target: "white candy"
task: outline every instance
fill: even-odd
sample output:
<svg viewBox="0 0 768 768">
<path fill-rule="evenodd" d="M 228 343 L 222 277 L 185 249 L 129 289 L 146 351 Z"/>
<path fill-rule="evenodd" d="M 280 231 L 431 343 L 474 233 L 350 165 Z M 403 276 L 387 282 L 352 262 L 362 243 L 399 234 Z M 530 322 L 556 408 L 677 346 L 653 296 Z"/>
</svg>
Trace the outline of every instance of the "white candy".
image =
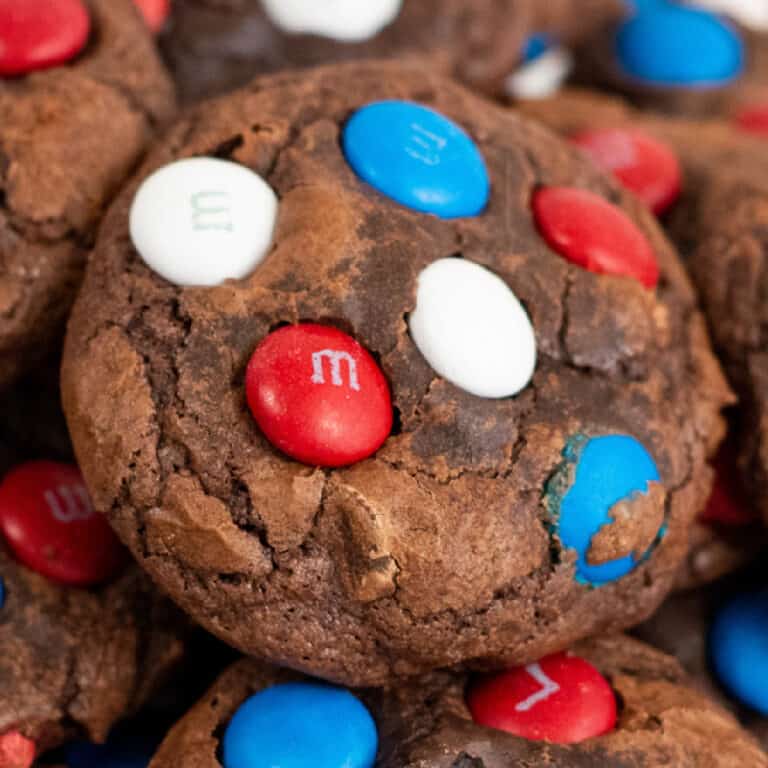
<svg viewBox="0 0 768 768">
<path fill-rule="evenodd" d="M 285 32 L 291 34 L 312 34 L 329 38 L 344 42 L 357 42 L 372 38 L 396 19 L 400 11 L 403 0 L 262 0 L 263 8 L 274 24 Z"/>
<path fill-rule="evenodd" d="M 729 15 L 745 26 L 760 31 L 768 31 L 768 0 L 695 0 L 691 4 L 719 13 Z"/>
<path fill-rule="evenodd" d="M 506 88 L 509 95 L 518 99 L 540 99 L 547 98 L 557 93 L 570 74 L 573 68 L 573 56 L 566 48 L 555 48 L 545 53 L 533 60 L 523 65 L 506 79 Z"/>
<path fill-rule="evenodd" d="M 144 181 L 135 195 L 130 213 L 130 233 L 134 246 L 148 266 L 168 281 L 183 286 L 215 286 L 228 279 L 241 279 L 249 275 L 268 253 L 272 240 L 277 217 L 278 201 L 273 189 L 256 173 L 234 162 L 205 157 L 181 160 L 162 167 Z"/>
<path fill-rule="evenodd" d="M 418 282 L 417 305 L 409 320 L 411 336 L 425 359 L 438 374 L 471 394 L 487 398 L 501 398 L 515 395 L 528 385 L 536 367 L 536 342 L 533 327 L 523 307 L 505 282 L 488 270 L 473 262 L 457 258 L 445 258 L 435 262 L 421 272 Z"/>
</svg>

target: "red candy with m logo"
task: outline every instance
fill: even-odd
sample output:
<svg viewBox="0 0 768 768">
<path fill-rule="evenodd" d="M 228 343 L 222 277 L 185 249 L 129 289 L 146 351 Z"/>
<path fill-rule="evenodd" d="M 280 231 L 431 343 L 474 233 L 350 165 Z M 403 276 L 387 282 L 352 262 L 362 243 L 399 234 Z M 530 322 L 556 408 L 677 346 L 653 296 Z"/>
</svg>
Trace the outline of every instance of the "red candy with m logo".
<svg viewBox="0 0 768 768">
<path fill-rule="evenodd" d="M 103 582 L 113 575 L 126 561 L 125 551 L 103 516 L 94 510 L 80 472 L 75 466 L 55 462 L 37 461 L 20 465 L 7 474 L 0 485 L 0 530 L 17 559 L 30 568 L 55 581 L 74 586 L 86 586 Z"/>
<path fill-rule="evenodd" d="M 314 324 L 300 324 L 279 329 L 265 338 L 254 352 L 247 369 L 246 390 L 248 404 L 259 427 L 270 442 L 289 456 L 305 464 L 332 467 L 348 465 L 371 456 L 388 437 L 392 424 L 392 405 L 387 381 L 373 357 L 354 339 L 336 328 Z"/>
</svg>

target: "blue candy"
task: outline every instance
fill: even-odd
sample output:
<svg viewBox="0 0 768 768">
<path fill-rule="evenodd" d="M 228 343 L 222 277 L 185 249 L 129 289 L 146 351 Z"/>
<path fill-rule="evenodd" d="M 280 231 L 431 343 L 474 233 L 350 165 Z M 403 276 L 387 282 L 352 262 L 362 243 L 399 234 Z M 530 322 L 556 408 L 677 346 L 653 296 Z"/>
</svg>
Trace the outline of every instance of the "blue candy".
<svg viewBox="0 0 768 768">
<path fill-rule="evenodd" d="M 3 580 L 0 577 L 0 609 L 4 606 L 5 600 L 5 588 Z"/>
<path fill-rule="evenodd" d="M 343 148 L 348 162 L 357 175 L 380 192 L 407 207 L 444 218 L 470 217 L 480 214 L 487 205 L 490 192 L 489 176 L 482 156 L 473 140 L 454 123 L 435 111 L 414 103 L 402 101 L 385 101 L 369 105 L 356 112 L 348 122 L 343 132 Z"/>
<path fill-rule="evenodd" d="M 546 33 L 535 33 L 528 37 L 523 47 L 522 62 L 524 64 L 531 62 L 540 57 L 553 47 L 553 42 L 551 37 Z"/>
<path fill-rule="evenodd" d="M 703 9 L 666 2 L 642 3 L 637 12 L 619 27 L 616 38 L 616 53 L 621 70 L 629 77 L 653 85 L 672 87 L 697 88 L 724 86 L 743 74 L 745 67 L 745 46 L 737 30 L 719 16 Z"/>
<path fill-rule="evenodd" d="M 378 744 L 376 727 L 369 713 L 362 703 L 346 690 L 318 683 L 288 683 L 273 686 L 254 695 L 241 706 L 230 721 L 223 738 L 223 754 L 224 768 L 371 768 L 375 761 Z"/>
<path fill-rule="evenodd" d="M 609 515 L 612 507 L 619 502 L 648 491 L 650 483 L 659 482 L 660 478 L 655 462 L 643 446 L 633 436 L 613 435 L 588 439 L 580 435 L 570 440 L 563 453 L 565 460 L 547 484 L 546 497 L 554 531 L 564 548 L 575 550 L 577 554 L 576 577 L 579 582 L 596 586 L 617 580 L 633 570 L 648 553 L 638 560 L 633 554 L 599 565 L 590 565 L 586 559 L 594 536 L 602 527 L 613 522 Z M 663 535 L 663 524 L 659 531 L 659 536 Z"/>
<path fill-rule="evenodd" d="M 145 745 L 115 744 L 109 744 L 74 743 L 66 750 L 66 763 L 68 768 L 147 768 L 153 756 L 154 748 L 149 748 Z"/>
<path fill-rule="evenodd" d="M 710 656 L 715 673 L 723 685 L 741 702 L 764 715 L 768 715 L 768 593 L 762 592 L 742 596 L 727 604 L 717 615 L 711 629 L 709 641 Z"/>
</svg>

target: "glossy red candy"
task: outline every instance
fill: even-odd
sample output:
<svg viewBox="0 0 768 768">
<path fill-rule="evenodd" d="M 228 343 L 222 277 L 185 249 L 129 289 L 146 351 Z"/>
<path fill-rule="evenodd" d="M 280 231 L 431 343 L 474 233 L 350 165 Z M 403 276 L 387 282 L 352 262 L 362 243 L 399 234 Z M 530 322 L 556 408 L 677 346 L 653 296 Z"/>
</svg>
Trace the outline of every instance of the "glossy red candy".
<svg viewBox="0 0 768 768">
<path fill-rule="evenodd" d="M 373 357 L 350 336 L 334 328 L 315 324 L 303 324 L 280 328 L 265 338 L 254 352 L 247 369 L 246 390 L 248 403 L 255 419 L 267 439 L 287 455 L 306 464 L 331 467 L 348 465 L 366 458 L 373 454 L 388 437 L 392 424 L 392 405 L 387 381 Z"/>
<path fill-rule="evenodd" d="M 147 24 L 152 31 L 156 33 L 161 30 L 170 13 L 170 4 L 169 0 L 135 0 L 136 5 L 138 6 L 144 17 Z"/>
<path fill-rule="evenodd" d="M 81 51 L 88 41 L 90 30 L 90 17 L 82 0 L 0 0 L 0 74 L 5 76 L 20 75 L 36 70 L 59 65 L 69 61 Z"/>
<path fill-rule="evenodd" d="M 735 116 L 735 124 L 743 131 L 767 138 L 768 138 L 768 103 L 761 105 L 754 105 L 743 109 Z"/>
<path fill-rule="evenodd" d="M 654 252 L 646 237 L 623 211 L 598 195 L 583 189 L 560 187 L 544 187 L 534 194 L 533 209 L 538 229 L 551 248 L 572 263 L 595 273 L 632 277 L 648 288 L 655 288 L 659 278 L 659 270 Z"/>
<path fill-rule="evenodd" d="M 35 744 L 17 731 L 10 731 L 0 735 L 0 768 L 30 768 L 34 762 L 35 754 Z"/>
<path fill-rule="evenodd" d="M 35 461 L 20 465 L 7 474 L 0 485 L 0 531 L 18 560 L 30 568 L 54 581 L 73 586 L 85 586 L 100 583 L 113 576 L 126 560 L 125 552 L 103 515 L 93 509 L 80 473 L 76 467 L 55 462 Z"/>
<path fill-rule="evenodd" d="M 734 459 L 733 448 L 728 440 L 718 454 L 713 464 L 715 471 L 715 479 L 713 489 L 705 509 L 700 514 L 701 522 L 719 524 L 724 526 L 737 527 L 748 525 L 757 521 L 757 512 L 754 506 L 750 505 L 743 490 Z"/>
<path fill-rule="evenodd" d="M 682 184 L 682 173 L 678 158 L 669 146 L 640 130 L 625 128 L 609 128 L 583 132 L 573 137 L 573 142 L 583 149 L 598 166 L 611 173 L 628 189 L 638 196 L 658 215 L 669 209 L 679 196 Z"/>
<path fill-rule="evenodd" d="M 610 732 L 615 726 L 617 714 L 615 694 L 606 679 L 588 662 L 566 653 L 559 653 L 544 658 L 538 663 L 516 668 L 481 681 L 470 689 L 466 700 L 474 721 L 480 725 L 504 731 L 526 739 L 547 741 L 560 744 L 572 744 Z"/>
</svg>

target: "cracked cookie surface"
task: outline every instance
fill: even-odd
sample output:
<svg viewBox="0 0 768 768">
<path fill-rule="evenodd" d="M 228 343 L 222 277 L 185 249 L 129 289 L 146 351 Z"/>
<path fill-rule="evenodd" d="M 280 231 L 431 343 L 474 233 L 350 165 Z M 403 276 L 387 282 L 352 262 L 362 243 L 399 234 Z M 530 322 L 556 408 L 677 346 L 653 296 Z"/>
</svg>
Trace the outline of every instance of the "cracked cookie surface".
<svg viewBox="0 0 768 768">
<path fill-rule="evenodd" d="M 552 768 L 589 768 L 609 765 L 613 768 L 649 768 L 663 764 L 694 768 L 705 765 L 720 768 L 768 765 L 768 758 L 728 712 L 695 688 L 676 660 L 639 642 L 623 636 L 612 636 L 579 644 L 572 651 L 594 665 L 610 683 L 620 704 L 618 721 L 611 732 L 579 744 L 559 745 L 525 739 L 474 724 L 464 699 L 467 677 L 440 672 L 387 691 L 363 691 L 358 694 L 373 716 L 380 734 L 376 768 L 505 768 L 513 766 L 548 766 Z M 233 665 L 171 731 L 150 764 L 151 768 L 221 768 L 220 739 L 230 719 L 247 697 L 271 685 L 297 679 L 294 675 L 248 660 Z"/>
<path fill-rule="evenodd" d="M 730 396 L 714 359 L 684 270 L 650 214 L 570 147 L 547 132 L 418 67 L 369 62 L 264 78 L 231 96 L 194 109 L 176 125 L 109 211 L 70 324 L 63 371 L 65 409 L 82 469 L 94 498 L 138 560 L 165 590 L 210 631 L 246 652 L 348 684 L 369 685 L 461 662 L 495 666 L 528 662 L 591 634 L 634 624 L 653 610 L 667 592 L 686 551 L 689 523 L 706 499 L 711 475 L 705 460 L 723 435 L 720 409 Z M 391 387 L 395 416 L 393 433 L 374 457 L 345 469 L 314 469 L 289 460 L 265 440 L 247 409 L 244 382 L 247 362 L 257 344 L 282 323 L 329 323 L 354 336 L 377 359 Z M 273 249 L 250 277 L 211 288 L 178 288 L 151 272 L 135 251 L 128 234 L 128 214 L 137 186 L 149 173 L 173 160 L 192 155 L 226 156 L 266 178 L 281 200 Z M 626 432 L 654 457 L 663 487 L 664 533 L 631 572 L 596 589 L 575 580 L 575 555 L 554 535 L 543 494 L 570 438 L 578 432 L 586 437 Z M 497 400 L 471 396 L 434 373 L 407 332 L 421 271 L 440 258 L 458 255 L 486 267 L 508 283 L 529 314 L 537 336 L 538 364 L 532 382 L 515 397 Z M 383 99 L 409 99 L 432 107 L 462 125 L 476 142 L 489 169 L 492 190 L 489 208 L 474 218 L 446 220 L 409 210 L 375 192 L 352 173 L 340 148 L 340 131 L 354 109 Z M 619 206 L 649 239 L 662 275 L 653 292 L 634 280 L 595 274 L 570 265 L 538 236 L 530 199 L 540 185 L 583 187 Z"/>
<path fill-rule="evenodd" d="M 83 54 L 65 66 L 40 71 L 18 78 L 0 79 L 0 114 L 4 115 L 0 135 L 0 388 L 44 357 L 64 331 L 64 322 L 81 280 L 88 249 L 93 240 L 95 224 L 109 200 L 141 156 L 157 125 L 169 117 L 173 108 L 172 87 L 157 56 L 152 39 L 132 0 L 89 0 L 92 34 Z"/>
</svg>

